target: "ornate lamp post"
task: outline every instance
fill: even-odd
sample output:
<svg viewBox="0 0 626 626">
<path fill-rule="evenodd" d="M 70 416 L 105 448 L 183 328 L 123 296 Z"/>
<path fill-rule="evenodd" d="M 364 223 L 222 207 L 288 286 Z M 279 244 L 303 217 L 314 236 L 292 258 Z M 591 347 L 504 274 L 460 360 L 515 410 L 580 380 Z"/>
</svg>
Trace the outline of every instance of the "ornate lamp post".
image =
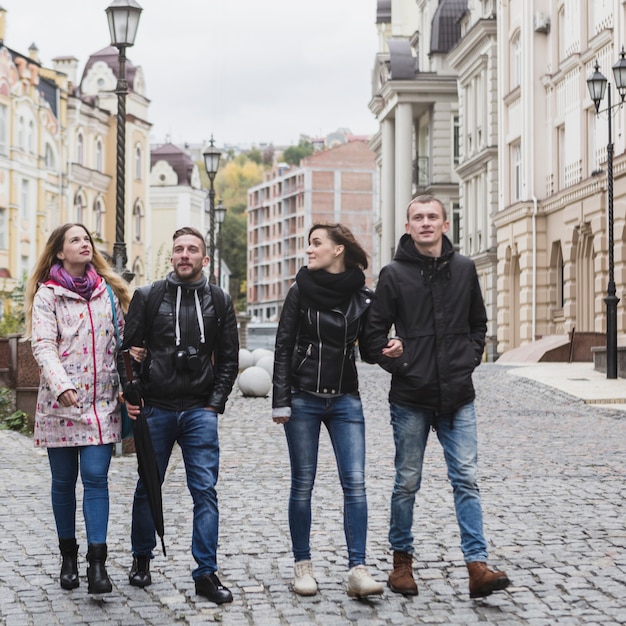
<svg viewBox="0 0 626 626">
<path fill-rule="evenodd" d="M 115 240 L 113 253 L 116 271 L 130 281 L 134 275 L 126 268 L 127 260 L 126 246 L 124 237 L 125 213 L 125 135 L 126 114 L 125 102 L 128 91 L 128 85 L 126 79 L 126 48 L 134 45 L 137 30 L 142 7 L 134 0 L 114 0 L 106 9 L 112 45 L 118 48 L 119 54 L 119 71 L 116 92 L 118 99 L 117 128 L 116 198 L 116 219 Z"/>
<path fill-rule="evenodd" d="M 226 214 L 227 209 L 220 200 L 215 208 L 215 222 L 217 225 L 217 249 L 219 252 L 218 259 L 217 280 L 217 284 L 221 287 L 221 276 L 222 254 L 222 227 Z"/>
<path fill-rule="evenodd" d="M 611 104 L 611 86 L 607 79 L 599 70 L 599 65 L 597 61 L 594 66 L 594 73 L 586 80 L 590 96 L 595 106 L 596 114 L 607 112 L 608 128 L 607 161 L 608 213 L 609 276 L 607 290 L 607 295 L 604 299 L 606 306 L 607 321 L 606 340 L 606 353 L 607 379 L 617 379 L 617 306 L 619 299 L 616 295 L 616 288 L 614 278 L 614 241 L 613 182 L 613 156 L 614 148 L 612 140 L 612 108 L 621 107 L 626 96 L 626 54 L 622 46 L 620 58 L 613 67 L 615 85 L 620 95 L 620 102 L 614 105 Z M 608 95 L 608 105 L 606 109 L 600 110 L 600 105 L 606 91 Z"/>
<path fill-rule="evenodd" d="M 215 244 L 215 199 L 214 180 L 218 170 L 221 152 L 214 144 L 213 136 L 211 135 L 210 143 L 208 148 L 203 153 L 205 168 L 210 180 L 209 200 L 210 204 L 210 232 L 209 247 L 210 269 L 210 274 L 209 278 L 210 282 L 215 283 L 215 264 L 214 260 Z"/>
</svg>

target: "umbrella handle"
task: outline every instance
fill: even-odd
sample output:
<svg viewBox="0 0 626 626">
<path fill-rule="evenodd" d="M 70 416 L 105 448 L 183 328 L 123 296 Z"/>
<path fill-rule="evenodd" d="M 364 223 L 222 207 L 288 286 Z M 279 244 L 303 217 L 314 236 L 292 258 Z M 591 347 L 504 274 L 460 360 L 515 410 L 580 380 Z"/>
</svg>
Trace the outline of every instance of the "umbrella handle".
<svg viewBox="0 0 626 626">
<path fill-rule="evenodd" d="M 131 358 L 129 350 L 123 350 L 122 353 L 126 374 L 127 378 L 129 382 L 133 382 L 134 378 L 134 374 L 133 371 Z"/>
</svg>

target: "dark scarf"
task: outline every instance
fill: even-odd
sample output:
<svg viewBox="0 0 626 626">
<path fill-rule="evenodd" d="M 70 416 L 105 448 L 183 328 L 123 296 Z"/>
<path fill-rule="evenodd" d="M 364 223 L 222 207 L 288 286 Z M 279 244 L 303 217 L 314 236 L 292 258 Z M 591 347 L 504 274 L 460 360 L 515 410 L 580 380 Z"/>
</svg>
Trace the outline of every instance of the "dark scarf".
<svg viewBox="0 0 626 626">
<path fill-rule="evenodd" d="M 88 263 L 86 266 L 84 275 L 79 277 L 75 277 L 69 274 L 61 264 L 55 264 L 51 266 L 49 273 L 49 278 L 58 284 L 78 294 L 86 300 L 90 300 L 94 290 L 100 281 L 100 277 L 92 264 Z"/>
<path fill-rule="evenodd" d="M 302 295 L 302 301 L 318 310 L 330 310 L 350 300 L 353 294 L 365 284 L 365 276 L 361 269 L 354 267 L 349 268 L 344 272 L 336 274 L 330 273 L 324 270 L 309 271 L 307 267 L 302 267 L 296 277 L 296 282 Z"/>
</svg>

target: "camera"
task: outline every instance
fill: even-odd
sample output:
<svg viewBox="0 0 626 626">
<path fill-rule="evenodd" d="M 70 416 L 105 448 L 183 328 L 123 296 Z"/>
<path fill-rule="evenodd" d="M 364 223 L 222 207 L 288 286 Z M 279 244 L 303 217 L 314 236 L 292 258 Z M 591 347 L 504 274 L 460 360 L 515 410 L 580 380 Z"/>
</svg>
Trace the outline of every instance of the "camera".
<svg viewBox="0 0 626 626">
<path fill-rule="evenodd" d="M 187 370 L 194 372 L 198 371 L 201 365 L 200 357 L 196 348 L 190 346 L 183 350 L 179 350 L 175 355 L 175 363 L 177 371 Z"/>
</svg>

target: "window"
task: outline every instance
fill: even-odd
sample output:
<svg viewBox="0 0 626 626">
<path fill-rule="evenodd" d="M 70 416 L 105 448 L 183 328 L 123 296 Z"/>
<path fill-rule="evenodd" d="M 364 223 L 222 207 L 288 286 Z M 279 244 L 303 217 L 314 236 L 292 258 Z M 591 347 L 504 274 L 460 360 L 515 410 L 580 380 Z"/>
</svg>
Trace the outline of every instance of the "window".
<svg viewBox="0 0 626 626">
<path fill-rule="evenodd" d="M 103 226 L 104 206 L 101 198 L 97 198 L 94 207 L 94 233 L 99 239 L 103 239 Z"/>
<path fill-rule="evenodd" d="M 7 233 L 8 229 L 7 218 L 7 210 L 4 208 L 0 208 L 0 249 L 8 249 L 8 240 Z"/>
<path fill-rule="evenodd" d="M 28 125 L 27 144 L 27 148 L 28 152 L 33 153 L 34 151 L 34 124 L 32 120 L 30 120 Z"/>
<path fill-rule="evenodd" d="M 7 106 L 3 104 L 0 104 L 0 154 L 4 155 L 8 154 L 7 137 Z"/>
<path fill-rule="evenodd" d="M 95 159 L 96 171 L 102 172 L 104 167 L 103 162 L 103 149 L 102 142 L 99 137 L 96 142 L 96 148 Z"/>
<path fill-rule="evenodd" d="M 511 190 L 511 197 L 512 201 L 517 201 L 521 199 L 522 195 L 522 173 L 521 144 L 518 143 L 513 145 L 511 149 L 511 171 L 512 175 Z"/>
<path fill-rule="evenodd" d="M 28 219 L 29 215 L 30 205 L 30 181 L 27 179 L 22 179 L 21 191 L 20 206 L 20 212 L 22 219 Z"/>
<path fill-rule="evenodd" d="M 142 208 L 139 199 L 135 204 L 133 210 L 133 235 L 134 241 L 139 242 L 142 240 Z"/>
<path fill-rule="evenodd" d="M 84 157 L 84 139 L 82 133 L 79 133 L 77 139 L 77 154 L 76 161 L 79 165 L 83 165 Z"/>
<path fill-rule="evenodd" d="M 86 218 L 85 210 L 87 206 L 86 200 L 84 195 L 82 191 L 78 191 L 75 197 L 74 203 L 74 207 L 75 221 L 81 224 L 85 224 L 85 216 Z"/>
<path fill-rule="evenodd" d="M 457 165 L 460 160 L 460 121 L 459 116 L 454 116 L 453 121 L 453 148 L 454 164 Z"/>
<path fill-rule="evenodd" d="M 141 148 L 138 144 L 135 149 L 135 179 L 140 180 L 142 179 L 142 153 Z"/>
<path fill-rule="evenodd" d="M 25 130 L 24 128 L 25 124 L 24 117 L 20 116 L 18 121 L 17 144 L 17 148 L 24 149 L 24 134 Z"/>
<path fill-rule="evenodd" d="M 45 153 L 45 164 L 46 168 L 50 170 L 54 170 L 56 161 L 53 150 L 50 144 L 46 142 Z"/>
<path fill-rule="evenodd" d="M 460 246 L 461 226 L 460 222 L 461 220 L 461 214 L 460 205 L 457 201 L 452 204 L 452 243 L 456 246 Z"/>
<path fill-rule="evenodd" d="M 511 89 L 518 87 L 521 83 L 521 44 L 519 32 L 513 39 L 511 49 Z"/>
</svg>

